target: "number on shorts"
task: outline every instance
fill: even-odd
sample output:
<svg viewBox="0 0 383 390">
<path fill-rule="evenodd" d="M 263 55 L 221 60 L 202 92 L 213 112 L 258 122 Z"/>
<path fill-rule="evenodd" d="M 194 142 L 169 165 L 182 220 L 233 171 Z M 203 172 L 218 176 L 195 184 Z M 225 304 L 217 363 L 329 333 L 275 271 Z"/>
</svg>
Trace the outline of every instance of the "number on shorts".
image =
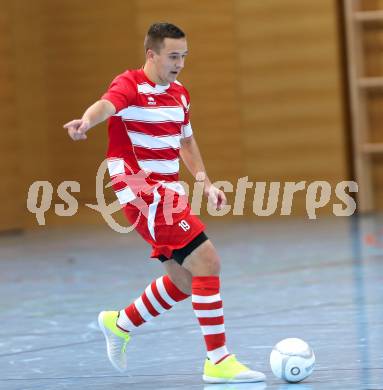
<svg viewBox="0 0 383 390">
<path fill-rule="evenodd" d="M 190 229 L 190 225 L 184 220 L 181 220 L 178 225 L 186 232 L 187 231 Z"/>
</svg>

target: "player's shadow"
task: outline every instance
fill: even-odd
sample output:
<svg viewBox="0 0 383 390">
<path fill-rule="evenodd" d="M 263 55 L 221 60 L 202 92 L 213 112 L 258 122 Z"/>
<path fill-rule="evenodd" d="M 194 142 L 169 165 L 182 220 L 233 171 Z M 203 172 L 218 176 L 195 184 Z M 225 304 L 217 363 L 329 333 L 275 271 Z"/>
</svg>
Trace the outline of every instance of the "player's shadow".
<svg viewBox="0 0 383 390">
<path fill-rule="evenodd" d="M 203 389 L 204 390 L 265 390 L 267 386 L 267 384 L 263 382 L 258 382 L 260 383 L 250 383 L 228 384 L 213 384 L 205 385 Z"/>
</svg>

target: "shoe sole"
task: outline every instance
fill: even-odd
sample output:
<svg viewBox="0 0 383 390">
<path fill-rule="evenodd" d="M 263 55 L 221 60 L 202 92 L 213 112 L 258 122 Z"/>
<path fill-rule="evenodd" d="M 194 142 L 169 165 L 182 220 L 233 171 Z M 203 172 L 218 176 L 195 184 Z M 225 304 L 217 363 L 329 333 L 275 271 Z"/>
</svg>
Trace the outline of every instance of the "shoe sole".
<svg viewBox="0 0 383 390">
<path fill-rule="evenodd" d="M 266 379 L 266 377 L 255 378 L 245 379 L 235 379 L 223 378 L 211 377 L 204 375 L 203 376 L 203 381 L 206 383 L 215 384 L 236 383 L 255 383 L 264 382 Z"/>
<path fill-rule="evenodd" d="M 104 311 L 103 311 L 99 313 L 98 318 L 98 323 L 100 328 L 104 335 L 107 346 L 107 352 L 108 358 L 113 367 L 118 371 L 121 372 L 121 373 L 126 371 L 126 369 L 120 367 L 114 363 L 110 355 L 109 349 L 109 345 L 108 330 L 104 325 L 103 320 Z"/>
</svg>

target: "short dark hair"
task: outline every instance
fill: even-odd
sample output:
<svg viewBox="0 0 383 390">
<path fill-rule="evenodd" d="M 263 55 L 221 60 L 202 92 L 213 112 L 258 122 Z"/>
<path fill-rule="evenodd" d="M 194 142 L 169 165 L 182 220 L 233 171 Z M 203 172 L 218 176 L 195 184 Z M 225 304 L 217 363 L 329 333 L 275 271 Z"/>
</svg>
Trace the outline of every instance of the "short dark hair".
<svg viewBox="0 0 383 390">
<path fill-rule="evenodd" d="M 146 52 L 150 49 L 157 52 L 160 50 L 164 40 L 166 38 L 178 39 L 185 38 L 185 33 L 178 27 L 174 25 L 169 23 L 162 22 L 160 23 L 155 23 L 150 26 L 145 38 L 144 42 L 145 52 Z"/>
</svg>

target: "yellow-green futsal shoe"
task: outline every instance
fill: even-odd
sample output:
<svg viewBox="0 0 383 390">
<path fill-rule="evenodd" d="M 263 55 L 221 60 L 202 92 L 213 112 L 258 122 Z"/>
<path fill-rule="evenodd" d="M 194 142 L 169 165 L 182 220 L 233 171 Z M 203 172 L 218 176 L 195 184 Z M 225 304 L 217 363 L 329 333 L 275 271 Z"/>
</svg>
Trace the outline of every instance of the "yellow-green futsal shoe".
<svg viewBox="0 0 383 390">
<path fill-rule="evenodd" d="M 208 359 L 206 359 L 204 367 L 204 373 L 203 378 L 204 382 L 209 383 L 240 383 L 257 382 L 261 382 L 265 381 L 266 377 L 263 373 L 251 370 L 249 368 L 237 361 L 235 355 L 230 355 L 218 364 L 214 364 Z"/>
<path fill-rule="evenodd" d="M 116 326 L 118 315 L 118 311 L 101 311 L 98 317 L 99 328 L 100 327 L 105 337 L 106 341 L 107 351 L 108 357 L 110 361 L 114 368 L 121 372 L 125 371 L 127 367 L 126 351 L 126 347 L 131 337 L 129 333 L 121 330 Z"/>
</svg>

